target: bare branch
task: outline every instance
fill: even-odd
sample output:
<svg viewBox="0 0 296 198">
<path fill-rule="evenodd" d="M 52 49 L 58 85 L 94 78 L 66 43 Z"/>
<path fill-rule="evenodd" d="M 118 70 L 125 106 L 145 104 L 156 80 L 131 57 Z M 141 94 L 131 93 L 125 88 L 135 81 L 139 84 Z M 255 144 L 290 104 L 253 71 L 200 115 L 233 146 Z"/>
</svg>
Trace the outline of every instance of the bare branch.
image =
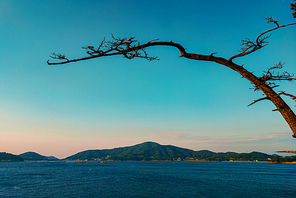
<svg viewBox="0 0 296 198">
<path fill-rule="evenodd" d="M 147 44 L 141 45 L 135 38 L 135 37 L 126 38 L 114 37 L 114 35 L 111 35 L 111 36 L 113 40 L 109 41 L 105 41 L 105 38 L 102 40 L 98 48 L 96 48 L 93 46 L 86 46 L 81 48 L 86 50 L 86 53 L 90 56 L 70 60 L 65 57 L 65 55 L 58 54 L 52 53 L 51 59 L 56 59 L 63 60 L 65 61 L 55 63 L 51 63 L 48 61 L 46 62 L 50 65 L 66 64 L 67 63 L 80 61 L 90 59 L 96 58 L 104 56 L 122 55 L 126 58 L 128 59 L 132 59 L 136 57 L 143 58 L 150 61 L 154 60 L 158 60 L 158 57 L 154 56 L 149 56 L 145 50 L 145 49 L 148 45 L 152 45 L 159 39 L 153 39 L 146 43 Z"/>
<path fill-rule="evenodd" d="M 149 41 L 146 43 L 150 43 L 158 40 L 160 39 L 153 39 Z"/>
<path fill-rule="evenodd" d="M 261 82 L 261 83 L 256 85 L 256 84 L 253 83 L 253 86 L 255 86 L 249 89 L 254 89 L 254 91 L 258 91 L 261 90 L 260 86 L 264 85 L 262 84 L 266 85 L 272 89 L 281 86 L 277 84 L 273 81 L 281 81 L 283 80 L 288 81 L 292 81 L 296 80 L 296 78 L 294 78 L 294 74 L 290 74 L 289 72 L 285 71 L 281 73 L 277 72 L 277 73 L 273 71 L 276 69 L 282 69 L 284 64 L 280 60 L 279 63 L 275 64 L 275 66 L 270 68 L 269 67 L 267 71 L 263 71 L 263 75 L 261 77 L 257 77 Z"/>
<path fill-rule="evenodd" d="M 268 17 L 265 17 L 263 18 L 267 20 L 266 24 L 267 23 L 273 23 L 277 25 L 278 28 L 279 26 L 278 22 L 280 22 L 275 20 L 272 18 L 272 16 Z"/>
<path fill-rule="evenodd" d="M 243 53 L 247 52 L 248 50 L 256 47 L 256 44 L 253 42 L 248 38 L 245 39 L 241 41 L 241 46 L 242 46 L 240 50 L 239 51 Z"/>
<path fill-rule="evenodd" d="M 260 101 L 265 100 L 271 100 L 267 97 L 263 97 L 265 98 L 260 98 L 256 100 L 253 101 L 253 102 L 248 105 L 248 107 Z"/>
<path fill-rule="evenodd" d="M 65 55 L 59 54 L 60 53 L 57 54 L 53 52 L 52 55 L 49 56 L 53 59 L 67 60 L 68 60 Z"/>
<path fill-rule="evenodd" d="M 228 60 L 231 61 L 236 58 L 244 56 L 252 53 L 268 45 L 268 42 L 265 40 L 267 39 L 272 35 L 267 33 L 271 32 L 280 28 L 287 27 L 292 25 L 296 25 L 296 23 L 292 23 L 285 25 L 283 25 L 279 26 L 278 21 L 272 19 L 272 17 L 266 17 L 267 23 L 272 23 L 276 24 L 277 27 L 270 29 L 262 33 L 257 37 L 255 41 L 252 41 L 248 38 L 242 40 L 241 46 L 242 46 L 239 52 L 242 52 L 229 58 Z"/>
<path fill-rule="evenodd" d="M 269 67 L 267 71 L 263 71 L 263 74 L 259 79 L 265 82 L 270 81 L 280 81 L 284 80 L 288 81 L 292 81 L 296 80 L 296 77 L 295 79 L 294 74 L 290 74 L 289 72 L 285 71 L 281 73 L 277 72 L 276 74 L 274 71 L 276 69 L 282 69 L 284 64 L 280 60 L 279 63 L 275 64 L 275 66 L 270 68 Z M 274 85 L 276 84 L 272 82 L 268 82 L 268 85 L 277 87 L 277 85 Z"/>
<path fill-rule="evenodd" d="M 296 103 L 296 96 L 295 96 L 291 94 L 286 93 L 283 91 L 281 91 L 278 95 L 278 96 L 281 95 L 289 96 L 293 101 L 294 99 Z"/>
<path fill-rule="evenodd" d="M 217 52 L 213 52 L 215 53 L 211 53 L 210 56 L 214 56 L 212 55 L 219 53 Z"/>
</svg>

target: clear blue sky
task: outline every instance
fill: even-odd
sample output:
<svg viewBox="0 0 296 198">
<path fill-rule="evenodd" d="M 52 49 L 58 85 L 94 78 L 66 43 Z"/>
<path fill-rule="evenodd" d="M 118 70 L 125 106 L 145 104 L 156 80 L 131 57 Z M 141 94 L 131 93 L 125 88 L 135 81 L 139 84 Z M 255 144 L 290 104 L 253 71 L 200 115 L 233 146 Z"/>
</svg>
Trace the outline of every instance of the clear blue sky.
<svg viewBox="0 0 296 198">
<path fill-rule="evenodd" d="M 283 24 L 294 22 L 288 0 L 257 0 L 241 1 L 233 0 L 151 1 L 123 1 L 119 0 L 97 1 L 45 1 L 1 0 L 0 5 L 0 137 L 0 151 L 18 154 L 29 151 L 34 151 L 44 155 L 52 155 L 62 158 L 83 150 L 111 148 L 132 145 L 147 141 L 153 141 L 163 144 L 169 144 L 196 150 L 228 151 L 243 152 L 260 151 L 272 154 L 275 150 L 286 149 L 296 149 L 292 133 L 280 114 L 272 111 L 274 107 L 272 103 L 264 101 L 247 108 L 252 101 L 262 96 L 260 92 L 250 91 L 251 84 L 230 69 L 213 63 L 194 61 L 179 57 L 178 50 L 168 47 L 154 47 L 147 50 L 150 55 L 157 55 L 161 60 L 149 62 L 143 59 L 128 60 L 121 57 L 108 57 L 53 67 L 45 64 L 52 52 L 67 54 L 67 58 L 75 58 L 86 55 L 80 46 L 92 45 L 97 46 L 105 36 L 108 41 L 112 35 L 126 37 L 135 36 L 142 43 L 158 37 L 161 41 L 172 41 L 182 44 L 188 52 L 206 54 L 218 52 L 217 56 L 228 58 L 236 53 L 240 46 L 240 41 L 246 37 L 253 39 L 263 31 L 274 26 L 265 22 L 264 17 L 271 15 Z M 295 45 L 296 41 L 296 26 L 275 31 L 269 40 L 270 45 L 253 54 L 234 60 L 259 75 L 263 70 L 272 66 L 280 60 L 285 62 L 285 70 L 296 73 Z M 296 95 L 295 83 L 283 82 L 280 88 Z M 287 99 L 288 103 L 295 109 L 295 104 Z"/>
</svg>

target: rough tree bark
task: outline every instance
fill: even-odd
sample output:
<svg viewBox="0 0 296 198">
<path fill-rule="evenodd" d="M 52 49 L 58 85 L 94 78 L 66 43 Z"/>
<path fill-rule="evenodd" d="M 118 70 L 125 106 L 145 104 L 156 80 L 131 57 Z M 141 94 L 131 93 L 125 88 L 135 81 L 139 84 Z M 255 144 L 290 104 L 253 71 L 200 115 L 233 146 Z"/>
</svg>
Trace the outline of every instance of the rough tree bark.
<svg viewBox="0 0 296 198">
<path fill-rule="evenodd" d="M 151 57 L 146 53 L 145 49 L 154 46 L 169 46 L 177 48 L 180 52 L 180 56 L 185 58 L 202 61 L 211 61 L 227 67 L 237 72 L 252 83 L 254 86 L 254 90 L 260 90 L 264 93 L 265 97 L 257 99 L 249 105 L 249 106 L 263 100 L 270 100 L 276 107 L 275 111 L 279 111 L 290 127 L 293 133 L 292 137 L 296 138 L 296 115 L 281 97 L 281 95 L 287 96 L 296 101 L 296 96 L 287 93 L 282 91 L 281 92 L 277 92 L 272 89 L 279 86 L 274 82 L 284 80 L 291 81 L 296 80 L 293 75 L 287 72 L 279 73 L 274 72 L 275 69 L 281 69 L 284 64 L 280 62 L 266 71 L 260 77 L 256 76 L 243 67 L 233 62 L 234 59 L 250 54 L 268 45 L 267 39 L 271 36 L 269 33 L 275 30 L 289 26 L 296 25 L 296 23 L 293 23 L 279 26 L 278 21 L 273 20 L 272 17 L 267 17 L 267 23 L 272 23 L 277 26 L 262 33 L 253 41 L 247 38 L 242 40 L 240 53 L 237 54 L 227 59 L 221 57 L 213 56 L 217 53 L 213 53 L 209 55 L 205 55 L 192 53 L 187 53 L 185 48 L 181 45 L 172 41 L 168 42 L 162 42 L 157 39 L 154 39 L 144 44 L 140 44 L 134 37 L 128 38 L 121 38 L 112 36 L 113 40 L 111 41 L 102 41 L 98 48 L 91 46 L 83 47 L 88 55 L 87 57 L 72 59 L 68 59 L 65 55 L 53 53 L 52 54 L 51 58 L 62 60 L 59 62 L 51 62 L 47 61 L 48 65 L 58 65 L 85 60 L 107 56 L 122 55 L 126 58 L 131 59 L 138 57 L 146 59 L 150 61 L 158 59 L 157 57 Z"/>
</svg>

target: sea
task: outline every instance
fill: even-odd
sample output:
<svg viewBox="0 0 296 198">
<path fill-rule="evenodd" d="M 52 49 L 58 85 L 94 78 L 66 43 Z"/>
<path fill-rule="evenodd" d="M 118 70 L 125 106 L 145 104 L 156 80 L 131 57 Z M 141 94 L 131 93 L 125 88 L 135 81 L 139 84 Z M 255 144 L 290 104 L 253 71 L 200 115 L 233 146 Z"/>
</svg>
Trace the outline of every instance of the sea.
<svg viewBox="0 0 296 198">
<path fill-rule="evenodd" d="M 247 163 L 245 162 L 208 162 L 182 161 L 178 162 L 166 161 L 106 161 L 105 163 L 91 162 L 75 162 L 67 161 L 45 162 L 0 162 L 0 198 L 6 198 L 11 197 L 15 198 L 22 197 L 27 198 L 34 197 L 38 198 L 45 197 L 69 197 L 73 198 L 78 197 L 114 197 L 118 198 L 125 197 L 174 197 L 178 198 L 182 197 L 187 198 L 208 197 L 212 198 L 219 197 L 237 197 L 241 198 L 246 197 L 266 197 L 271 198 L 290 197 L 288 198 L 296 197 L 296 164 Z"/>
</svg>

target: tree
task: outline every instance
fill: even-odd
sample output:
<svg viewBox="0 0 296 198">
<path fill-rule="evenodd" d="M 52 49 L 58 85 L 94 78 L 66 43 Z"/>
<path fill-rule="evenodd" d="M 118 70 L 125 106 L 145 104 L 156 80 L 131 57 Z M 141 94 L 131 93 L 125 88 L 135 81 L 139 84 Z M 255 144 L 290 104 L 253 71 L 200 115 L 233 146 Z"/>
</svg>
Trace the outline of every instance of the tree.
<svg viewBox="0 0 296 198">
<path fill-rule="evenodd" d="M 146 48 L 154 46 L 169 46 L 177 48 L 181 54 L 180 57 L 202 61 L 211 61 L 227 67 L 239 73 L 244 78 L 250 81 L 254 85 L 253 89 L 256 91 L 262 90 L 264 97 L 255 100 L 250 104 L 248 106 L 252 105 L 260 101 L 267 100 L 271 101 L 277 108 L 272 111 L 279 111 L 290 127 L 293 133 L 292 137 L 296 138 L 296 115 L 281 97 L 282 96 L 287 96 L 296 101 L 296 96 L 295 96 L 284 91 L 276 91 L 273 89 L 280 86 L 275 82 L 284 81 L 292 81 L 296 80 L 293 74 L 286 71 L 282 72 L 275 72 L 275 70 L 281 70 L 284 64 L 281 61 L 263 72 L 262 76 L 256 76 L 241 65 L 234 63 L 234 59 L 242 57 L 255 52 L 260 49 L 268 45 L 267 39 L 271 36 L 270 32 L 289 26 L 296 25 L 296 23 L 292 23 L 284 25 L 279 25 L 279 21 L 274 20 L 272 17 L 266 17 L 267 23 L 271 23 L 275 25 L 275 27 L 259 34 L 256 39 L 252 41 L 248 38 L 241 41 L 241 48 L 238 53 L 227 59 L 225 58 L 215 56 L 216 52 L 209 55 L 205 55 L 185 52 L 187 51 L 181 44 L 170 41 L 169 42 L 161 41 L 158 39 L 153 39 L 141 45 L 135 37 L 125 38 L 121 38 L 112 36 L 112 41 L 105 41 L 105 37 L 97 48 L 93 46 L 82 47 L 89 56 L 75 59 L 68 59 L 65 55 L 52 53 L 51 58 L 60 60 L 60 62 L 53 62 L 47 61 L 48 65 L 58 65 L 102 57 L 109 56 L 121 55 L 128 59 L 132 59 L 137 57 L 146 59 L 150 61 L 159 59 L 155 56 L 149 56 L 146 51 Z M 296 3 L 291 3 L 291 10 L 294 10 L 293 16 L 296 17 Z"/>
</svg>

